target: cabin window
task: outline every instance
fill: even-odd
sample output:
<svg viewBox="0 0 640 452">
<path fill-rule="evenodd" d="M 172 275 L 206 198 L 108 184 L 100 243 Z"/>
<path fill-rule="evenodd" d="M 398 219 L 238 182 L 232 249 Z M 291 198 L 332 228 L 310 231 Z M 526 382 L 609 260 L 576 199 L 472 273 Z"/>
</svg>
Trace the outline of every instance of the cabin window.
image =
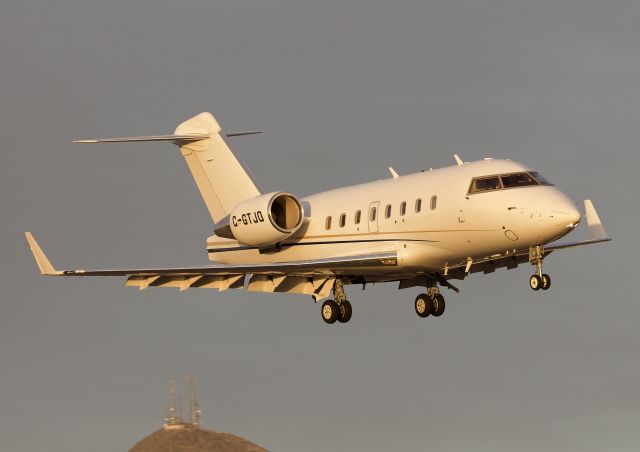
<svg viewBox="0 0 640 452">
<path fill-rule="evenodd" d="M 331 216 L 327 216 L 326 218 L 325 227 L 326 230 L 330 230 L 331 228 L 332 217 Z"/>
<path fill-rule="evenodd" d="M 430 205 L 430 209 L 433 210 L 435 210 L 437 206 L 437 195 L 435 195 L 431 197 Z"/>
<path fill-rule="evenodd" d="M 372 222 L 376 220 L 377 208 L 375 207 L 371 207 L 370 212 L 370 217 L 369 217 Z"/>
<path fill-rule="evenodd" d="M 385 218 L 390 218 L 392 209 L 391 203 L 386 206 L 385 213 Z"/>
<path fill-rule="evenodd" d="M 339 223 L 340 227 L 344 227 L 346 223 L 346 214 L 344 213 L 340 215 L 340 218 Z"/>
<path fill-rule="evenodd" d="M 471 183 L 470 193 L 478 193 L 487 191 L 496 190 L 501 188 L 501 183 L 499 177 L 495 176 L 496 177 L 481 178 L 473 180 L 472 185 Z"/>
<path fill-rule="evenodd" d="M 406 211 L 406 203 L 404 200 L 400 205 L 400 215 L 403 216 L 405 215 Z"/>
<path fill-rule="evenodd" d="M 422 200 L 421 198 L 417 198 L 415 202 L 415 212 L 418 213 L 421 211 Z"/>
<path fill-rule="evenodd" d="M 361 220 L 361 212 L 362 211 L 358 210 L 355 212 L 355 216 L 354 220 L 355 224 L 359 224 Z"/>
</svg>

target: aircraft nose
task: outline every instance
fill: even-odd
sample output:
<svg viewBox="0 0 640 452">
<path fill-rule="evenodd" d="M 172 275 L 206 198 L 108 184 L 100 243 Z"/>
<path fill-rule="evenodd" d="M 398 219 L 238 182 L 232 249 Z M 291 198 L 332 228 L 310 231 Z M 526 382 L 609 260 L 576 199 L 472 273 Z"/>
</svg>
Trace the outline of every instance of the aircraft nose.
<svg viewBox="0 0 640 452">
<path fill-rule="evenodd" d="M 561 194 L 555 199 L 550 211 L 550 216 L 558 226 L 563 226 L 570 230 L 576 227 L 580 221 L 581 215 L 576 206 L 570 199 L 563 194 Z"/>
<path fill-rule="evenodd" d="M 581 215 L 579 211 L 574 204 L 573 208 L 570 213 L 570 218 L 572 219 L 572 223 L 576 226 L 579 222 L 581 218 Z"/>
</svg>

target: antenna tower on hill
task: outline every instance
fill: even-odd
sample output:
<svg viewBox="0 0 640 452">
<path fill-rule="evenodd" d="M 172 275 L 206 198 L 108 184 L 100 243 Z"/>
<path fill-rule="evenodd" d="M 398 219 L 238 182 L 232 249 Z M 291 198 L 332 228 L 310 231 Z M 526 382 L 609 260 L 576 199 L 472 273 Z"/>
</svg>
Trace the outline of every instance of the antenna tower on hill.
<svg viewBox="0 0 640 452">
<path fill-rule="evenodd" d="M 175 380 L 170 380 L 170 391 L 171 403 L 167 411 L 167 414 L 165 418 L 164 429 L 168 430 L 184 428 L 184 423 L 181 417 L 181 413 L 178 396 L 177 395 L 176 383 Z"/>
<path fill-rule="evenodd" d="M 202 413 L 197 398 L 195 377 L 191 374 L 187 374 L 187 378 L 189 386 L 189 400 L 190 418 L 191 424 L 195 426 L 199 426 Z"/>
</svg>

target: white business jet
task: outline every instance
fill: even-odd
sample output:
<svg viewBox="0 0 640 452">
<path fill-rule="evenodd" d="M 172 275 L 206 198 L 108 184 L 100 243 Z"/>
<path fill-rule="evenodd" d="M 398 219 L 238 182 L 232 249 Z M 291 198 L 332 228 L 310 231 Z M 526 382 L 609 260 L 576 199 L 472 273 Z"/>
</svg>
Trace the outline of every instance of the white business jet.
<svg viewBox="0 0 640 452">
<path fill-rule="evenodd" d="M 224 133 L 211 113 L 202 113 L 180 125 L 172 135 L 86 140 L 76 141 L 86 143 L 153 141 L 170 141 L 177 145 L 189 168 L 214 223 L 214 234 L 206 240 L 206 249 L 212 264 L 192 267 L 92 270 L 56 270 L 30 232 L 26 236 L 41 274 L 51 276 L 127 276 L 126 285 L 145 289 L 149 287 L 174 287 L 183 291 L 190 288 L 235 289 L 262 292 L 281 292 L 310 295 L 315 301 L 327 298 L 320 309 L 325 323 L 348 322 L 353 314 L 345 293 L 345 285 L 390 282 L 399 282 L 399 288 L 424 287 L 426 291 L 415 299 L 415 311 L 421 317 L 442 315 L 446 304 L 439 287 L 459 291 L 451 282 L 477 272 L 490 273 L 499 268 L 512 269 L 527 261 L 536 267 L 529 284 L 533 290 L 548 290 L 552 280 L 543 271 L 543 261 L 552 251 L 612 240 L 607 235 L 591 201 L 584 201 L 589 239 L 563 243 L 556 241 L 578 227 L 581 216 L 573 202 L 537 172 L 515 161 L 491 159 L 465 163 L 456 155 L 457 165 L 400 176 L 391 168 L 389 179 L 336 189 L 301 198 L 286 192 L 265 193 L 232 149 L 226 137 L 258 132 Z"/>
</svg>

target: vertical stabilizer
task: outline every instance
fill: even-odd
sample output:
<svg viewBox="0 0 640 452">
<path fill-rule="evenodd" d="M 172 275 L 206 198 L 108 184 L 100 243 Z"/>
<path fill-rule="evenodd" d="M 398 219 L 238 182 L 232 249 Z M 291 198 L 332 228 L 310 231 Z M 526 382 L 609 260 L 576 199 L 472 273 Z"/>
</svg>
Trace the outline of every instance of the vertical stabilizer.
<svg viewBox="0 0 640 452">
<path fill-rule="evenodd" d="M 226 216 L 235 205 L 246 199 L 254 197 L 262 193 L 259 186 L 243 163 L 235 153 L 227 140 L 218 123 L 211 113 L 203 112 L 179 125 L 175 131 L 176 136 L 199 134 L 208 135 L 208 138 L 196 141 L 175 140 L 191 172 L 214 223 L 219 221 Z"/>
</svg>

